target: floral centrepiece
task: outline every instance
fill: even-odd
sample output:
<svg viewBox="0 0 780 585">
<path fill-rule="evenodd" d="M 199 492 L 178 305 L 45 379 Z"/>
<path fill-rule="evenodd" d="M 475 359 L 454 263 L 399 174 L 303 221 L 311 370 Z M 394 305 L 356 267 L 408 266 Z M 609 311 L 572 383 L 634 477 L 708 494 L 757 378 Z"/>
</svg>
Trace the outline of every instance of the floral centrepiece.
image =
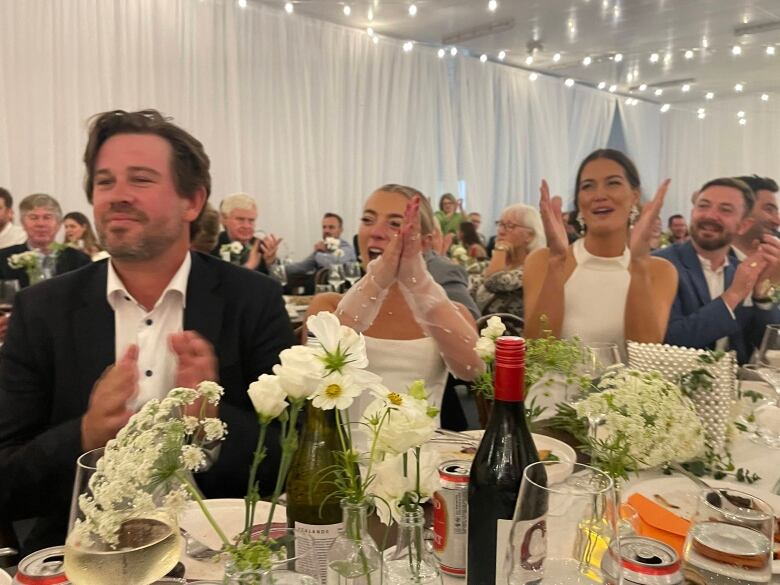
<svg viewBox="0 0 780 585">
<path fill-rule="evenodd" d="M 340 258 L 344 256 L 344 251 L 341 247 L 341 243 L 338 238 L 330 237 L 326 237 L 324 241 L 325 246 L 327 251 L 336 258 Z"/>
<path fill-rule="evenodd" d="M 27 273 L 30 284 L 34 284 L 40 281 L 43 277 L 42 269 L 38 253 L 34 251 L 28 251 L 9 256 L 8 261 L 9 268 L 18 269 L 22 269 Z"/>
<path fill-rule="evenodd" d="M 220 246 L 220 257 L 224 260 L 236 264 L 242 264 L 247 253 L 248 253 L 249 247 L 238 241 L 232 241 Z"/>
</svg>

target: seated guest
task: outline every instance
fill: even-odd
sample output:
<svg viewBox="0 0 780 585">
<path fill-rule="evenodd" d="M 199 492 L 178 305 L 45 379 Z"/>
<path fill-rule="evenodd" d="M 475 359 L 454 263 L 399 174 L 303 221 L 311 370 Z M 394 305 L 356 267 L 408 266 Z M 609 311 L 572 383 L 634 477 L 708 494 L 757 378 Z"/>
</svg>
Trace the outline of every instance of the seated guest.
<svg viewBox="0 0 780 585">
<path fill-rule="evenodd" d="M 217 244 L 211 252 L 212 255 L 234 262 L 247 268 L 268 274 L 268 267 L 275 261 L 278 248 L 282 240 L 272 234 L 262 237 L 255 237 L 255 224 L 257 216 L 256 202 L 249 195 L 242 193 L 235 193 L 224 198 L 220 206 L 220 213 L 224 231 L 220 233 Z M 234 242 L 238 242 L 243 247 L 238 254 L 233 254 L 223 247 Z"/>
<path fill-rule="evenodd" d="M 664 234 L 662 226 L 662 221 L 660 217 L 656 217 L 654 221 L 653 221 L 649 243 L 651 251 L 654 251 L 668 246 L 669 242 L 666 234 Z"/>
<path fill-rule="evenodd" d="M 64 243 L 68 245 L 84 252 L 94 260 L 102 251 L 88 219 L 85 215 L 79 212 L 70 212 L 64 216 L 63 222 L 64 236 Z"/>
<path fill-rule="evenodd" d="M 689 239 L 688 227 L 684 217 L 680 214 L 674 214 L 669 217 L 668 222 L 668 239 L 670 244 L 683 243 Z"/>
<path fill-rule="evenodd" d="M 462 222 L 459 227 L 457 236 L 459 241 L 464 248 L 466 248 L 469 257 L 479 261 L 487 259 L 487 253 L 485 249 L 482 245 L 473 224 L 470 222 Z"/>
<path fill-rule="evenodd" d="M 17 244 L 23 244 L 27 239 L 27 235 L 22 228 L 13 224 L 13 199 L 10 193 L 7 189 L 0 187 L 0 249 Z"/>
<path fill-rule="evenodd" d="M 220 222 L 219 213 L 207 202 L 201 214 L 191 226 L 191 250 L 207 254 L 210 254 L 217 244 L 220 231 Z"/>
<path fill-rule="evenodd" d="M 144 402 L 164 396 L 173 386 L 193 387 L 205 380 L 217 380 L 226 390 L 219 407 L 208 407 L 208 416 L 219 416 L 230 428 L 211 469 L 194 477 L 207 498 L 236 497 L 246 493 L 249 467 L 258 435 L 257 416 L 247 394 L 248 385 L 277 362 L 279 352 L 294 342 L 279 284 L 265 276 L 190 250 L 190 227 L 199 215 L 210 192 L 209 160 L 200 142 L 154 110 L 130 113 L 119 110 L 102 114 L 92 120 L 85 154 L 87 199 L 93 204 L 96 229 L 111 258 L 21 291 L 17 296 L 6 339 L 0 353 L 0 511 L 13 519 L 36 518 L 30 534 L 22 544 L 23 553 L 64 542 L 76 458 L 86 451 L 106 445 Z M 261 491 L 268 493 L 278 462 L 277 435 L 275 430 L 260 476 Z"/>
<path fill-rule="evenodd" d="M 524 278 L 526 337 L 539 337 L 547 328 L 556 336 L 566 338 L 578 337 L 585 342 L 612 342 L 621 346 L 627 340 L 659 344 L 664 338 L 670 309 L 675 296 L 677 276 L 673 266 L 666 261 L 651 256 L 649 243 L 654 219 L 660 212 L 669 181 L 663 183 L 654 197 L 639 214 L 640 180 L 635 165 L 627 156 L 617 150 L 603 149 L 591 153 L 581 164 L 576 176 L 574 203 L 577 219 L 584 227 L 584 235 L 569 246 L 565 225 L 562 218 L 560 197 L 551 199 L 546 181 L 542 182 L 540 208 L 548 247 L 533 251 L 526 260 Z"/>
<path fill-rule="evenodd" d="M 439 203 L 439 210 L 435 212 L 435 217 L 439 224 L 442 232 L 445 236 L 448 234 L 456 234 L 459 226 L 467 218 L 463 215 L 462 204 L 462 200 L 457 200 L 451 193 L 446 193 L 441 196 Z"/>
<path fill-rule="evenodd" d="M 341 238 L 343 230 L 343 219 L 335 213 L 326 213 L 322 220 L 322 239 L 315 243 L 313 252 L 301 261 L 285 265 L 287 276 L 301 275 L 315 272 L 319 269 L 328 267 L 335 263 L 355 262 L 356 258 L 355 251 L 347 241 Z M 328 238 L 338 240 L 340 253 L 335 253 L 335 250 L 329 249 L 326 242 Z"/>
<path fill-rule="evenodd" d="M 755 203 L 749 216 L 753 221 L 742 234 L 737 233 L 733 239 L 732 247 L 738 259 L 742 261 L 747 256 L 757 251 L 760 244 L 769 237 L 777 237 L 780 226 L 780 217 L 777 198 L 778 184 L 771 178 L 765 178 L 755 175 L 751 176 L 736 177 L 748 185 L 755 195 Z"/>
<path fill-rule="evenodd" d="M 36 252 L 39 266 L 43 278 L 48 278 L 68 272 L 89 264 L 91 260 L 89 256 L 79 250 L 69 247 L 62 248 L 59 244 L 55 245 L 55 238 L 62 221 L 62 213 L 59 203 L 47 194 L 33 194 L 24 198 L 19 205 L 22 225 L 27 235 L 27 242 L 0 250 L 0 279 L 18 279 L 22 288 L 30 284 L 28 272 L 21 268 L 12 268 L 9 264 L 9 260 L 12 255 L 30 251 Z"/>
<path fill-rule="evenodd" d="M 731 249 L 735 236 L 744 233 L 752 223 L 750 215 L 755 203 L 754 193 L 745 183 L 737 179 L 722 178 L 707 182 L 696 195 L 690 221 L 691 240 L 659 251 L 657 255 L 672 262 L 679 273 L 679 285 L 669 319 L 666 342 L 675 345 L 696 348 L 736 350 L 738 363 L 745 363 L 761 339 L 767 324 L 780 323 L 780 311 L 768 296 L 768 284 L 763 283 L 780 267 L 780 242 L 775 238 L 767 238 L 741 262 Z"/>
<path fill-rule="evenodd" d="M 442 234 L 437 222 L 433 221 L 431 233 L 425 233 L 429 222 L 423 221 L 421 225 L 422 249 L 426 266 L 434 281 L 443 287 L 449 299 L 464 306 L 476 320 L 480 317 L 480 313 L 468 289 L 469 278 L 464 267 L 448 258 L 442 249 L 444 245 Z"/>
<path fill-rule="evenodd" d="M 418 190 L 405 186 L 391 184 L 378 188 L 365 202 L 359 233 L 362 261 L 368 273 L 344 295 L 329 292 L 315 296 L 309 308 L 309 315 L 324 311 L 334 312 L 343 324 L 365 334 L 369 370 L 383 377 L 384 384 L 391 389 L 403 391 L 416 379 L 424 379 L 433 404 L 440 407 L 449 370 L 460 379 L 471 380 L 481 371 L 483 365 L 474 348 L 478 338 L 474 319 L 466 308 L 449 300 L 443 288 L 437 284 L 426 268 L 423 253 L 422 240 L 431 233 L 434 219 L 429 203 Z M 365 392 L 350 408 L 350 420 L 357 421 L 373 397 Z"/>
<path fill-rule="evenodd" d="M 483 314 L 494 313 L 509 313 L 523 318 L 523 281 L 524 265 L 527 255 L 534 250 L 545 246 L 545 236 L 539 213 L 536 209 L 524 204 L 516 204 L 504 209 L 497 224 L 497 238 L 492 257 L 481 278 L 474 281 L 473 289 L 478 307 Z"/>
<path fill-rule="evenodd" d="M 479 239 L 480 244 L 485 248 L 487 244 L 487 240 L 484 235 L 480 232 L 481 222 L 482 221 L 481 214 L 477 212 L 470 212 L 468 215 L 468 219 L 473 225 Z"/>
</svg>

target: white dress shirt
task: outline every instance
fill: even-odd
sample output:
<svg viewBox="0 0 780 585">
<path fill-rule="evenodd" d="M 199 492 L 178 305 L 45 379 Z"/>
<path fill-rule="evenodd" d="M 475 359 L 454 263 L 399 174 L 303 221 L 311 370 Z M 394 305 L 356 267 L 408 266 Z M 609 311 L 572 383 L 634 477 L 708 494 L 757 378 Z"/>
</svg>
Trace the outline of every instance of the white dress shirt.
<svg viewBox="0 0 780 585">
<path fill-rule="evenodd" d="M 711 300 L 715 300 L 723 294 L 725 285 L 724 278 L 724 273 L 725 269 L 729 264 L 729 259 L 727 255 L 724 259 L 724 261 L 718 268 L 713 269 L 709 260 L 699 255 L 698 256 L 710 295 Z M 728 337 L 722 337 L 716 341 L 715 350 L 728 351 Z M 732 318 L 736 318 L 732 309 L 723 301 L 726 306 Z"/>
<path fill-rule="evenodd" d="M 27 235 L 23 228 L 8 222 L 2 230 L 0 230 L 0 249 L 11 246 L 25 243 L 27 240 Z"/>
<path fill-rule="evenodd" d="M 191 267 L 191 258 L 188 252 L 183 262 L 151 310 L 147 310 L 130 295 L 110 262 L 108 262 L 107 299 L 115 314 L 115 349 L 117 362 L 123 356 L 130 344 L 137 344 L 139 348 L 138 367 L 139 371 L 138 394 L 129 401 L 129 408 L 136 410 L 153 398 L 162 399 L 174 385 L 177 360 L 169 345 L 168 339 L 170 334 L 183 331 L 183 313 L 186 302 L 187 283 Z"/>
</svg>

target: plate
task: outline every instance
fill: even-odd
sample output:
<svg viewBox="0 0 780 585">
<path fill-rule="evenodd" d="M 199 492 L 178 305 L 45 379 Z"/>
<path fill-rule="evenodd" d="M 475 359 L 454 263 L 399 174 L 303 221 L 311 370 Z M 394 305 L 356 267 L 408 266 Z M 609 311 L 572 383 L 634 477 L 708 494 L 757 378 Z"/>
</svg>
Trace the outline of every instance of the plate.
<svg viewBox="0 0 780 585">
<path fill-rule="evenodd" d="M 627 487 L 624 493 L 624 502 L 632 493 L 640 493 L 652 501 L 664 505 L 653 497 L 659 494 L 668 502 L 678 506 L 679 510 L 671 510 L 676 514 L 687 519 L 691 518 L 695 512 L 697 494 L 701 491 L 692 481 L 684 477 L 674 476 L 666 476 L 632 484 Z M 762 500 L 771 506 L 776 516 L 780 516 L 780 496 L 753 486 L 712 479 L 706 479 L 707 483 L 716 488 L 724 488 L 744 492 Z M 772 572 L 780 575 L 780 561 L 774 560 L 772 564 Z"/>
<path fill-rule="evenodd" d="M 558 482 L 571 474 L 576 458 L 576 454 L 573 448 L 559 440 L 541 434 L 531 434 L 538 451 L 548 450 L 560 460 L 559 464 L 546 467 L 549 482 Z M 474 450 L 469 448 L 468 444 L 459 445 L 454 438 L 452 442 L 436 443 L 430 444 L 441 453 L 443 460 L 454 459 L 460 459 L 473 460 Z M 464 431 L 463 434 L 478 440 L 482 438 L 484 430 Z"/>
<path fill-rule="evenodd" d="M 205 505 L 230 540 L 244 529 L 244 499 L 212 499 L 203 501 Z M 196 503 L 192 502 L 179 516 L 179 526 L 187 530 L 193 537 L 214 549 L 219 549 L 222 544 L 219 538 Z M 188 579 L 209 579 L 221 580 L 224 574 L 222 562 L 200 561 L 186 557 L 182 544 L 181 562 L 185 565 L 186 574 Z M 265 524 L 270 508 L 270 502 L 258 501 L 255 512 L 254 524 Z M 286 510 L 284 506 L 276 505 L 273 521 L 286 523 Z"/>
<path fill-rule="evenodd" d="M 0 585 L 11 585 L 12 583 L 12 579 L 10 575 L 5 571 L 2 569 L 0 569 Z"/>
</svg>

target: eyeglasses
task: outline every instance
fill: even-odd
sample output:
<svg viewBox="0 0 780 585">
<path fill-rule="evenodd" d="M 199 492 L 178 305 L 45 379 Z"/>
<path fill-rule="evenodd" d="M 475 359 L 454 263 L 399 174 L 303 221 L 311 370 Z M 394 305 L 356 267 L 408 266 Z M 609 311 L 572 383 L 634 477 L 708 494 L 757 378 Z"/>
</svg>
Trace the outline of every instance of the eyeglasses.
<svg viewBox="0 0 780 585">
<path fill-rule="evenodd" d="M 499 227 L 509 231 L 513 230 L 516 228 L 522 228 L 526 227 L 519 224 L 508 222 L 495 221 L 495 225 L 498 229 Z"/>
</svg>

